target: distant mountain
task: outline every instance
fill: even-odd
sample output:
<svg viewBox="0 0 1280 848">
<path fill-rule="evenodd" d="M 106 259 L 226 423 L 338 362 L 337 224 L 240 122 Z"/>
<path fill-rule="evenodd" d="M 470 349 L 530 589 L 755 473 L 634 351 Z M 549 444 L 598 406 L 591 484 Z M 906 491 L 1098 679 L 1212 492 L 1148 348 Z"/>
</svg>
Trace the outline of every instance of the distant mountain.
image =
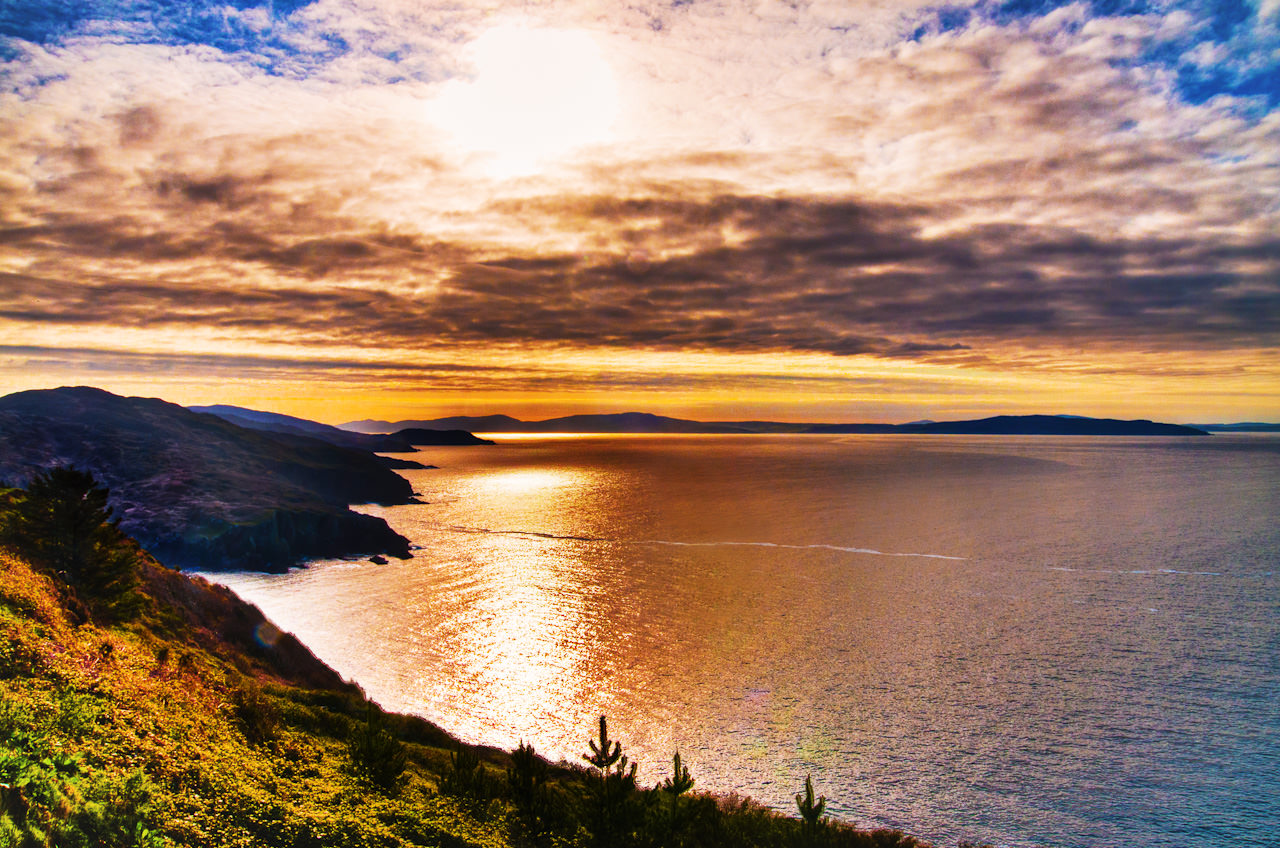
<svg viewBox="0 0 1280 848">
<path fill-rule="evenodd" d="M 1248 422 L 1239 422 L 1235 423 L 1195 424 L 1190 426 L 1210 432 L 1233 432 L 1237 433 L 1246 432 L 1280 432 L 1280 423 Z"/>
<path fill-rule="evenodd" d="M 752 421 L 736 422 L 703 422 L 672 418 L 643 413 L 580 415 L 530 422 L 503 415 L 472 418 L 464 417 L 394 422 L 368 420 L 343 424 L 342 428 L 366 433 L 394 431 L 406 427 L 442 428 L 454 425 L 481 432 L 549 433 L 554 432 L 584 433 L 761 434 L 805 433 L 812 434 L 896 434 L 1089 435 L 1207 435 L 1203 430 L 1145 420 L 1127 421 L 1062 415 L 997 416 L 985 419 L 945 422 L 922 420 L 900 425 L 873 423 L 823 424 Z"/>
<path fill-rule="evenodd" d="M 415 451 L 412 443 L 394 436 L 374 436 L 350 431 L 296 417 L 227 405 L 187 406 L 190 411 L 215 415 L 242 427 L 273 432 L 310 436 L 338 445 L 383 453 L 403 453 Z"/>
<path fill-rule="evenodd" d="M 123 529 L 166 565 L 217 570 L 259 569 L 280 571 L 307 558 L 378 552 L 407 558 L 409 544 L 380 518 L 354 513 L 348 503 L 402 504 L 412 502 L 412 486 L 368 451 L 338 446 L 310 436 L 243 428 L 218 416 L 194 412 L 158 399 L 120 397 L 98 389 L 81 387 L 16 393 L 0 399 L 0 484 L 23 487 L 39 470 L 66 463 L 91 472 L 111 489 L 111 502 Z"/>
<path fill-rule="evenodd" d="M 643 413 L 578 415 L 552 419 L 531 424 L 529 429 L 534 432 L 586 432 L 609 433 L 635 433 L 639 434 L 658 433 L 690 434 L 699 433 L 733 433 L 742 431 L 732 425 L 691 421 Z"/>
<path fill-rule="evenodd" d="M 226 405 L 186 407 L 191 410 L 215 415 L 243 427 L 281 433 L 311 436 L 338 445 L 381 453 L 402 453 L 415 452 L 418 446 L 492 445 L 492 441 L 477 438 L 465 429 L 442 429 L 406 428 L 387 434 L 356 432 L 296 417 Z M 393 468 L 423 468 L 422 464 L 407 460 L 383 458 L 383 463 Z"/>
<path fill-rule="evenodd" d="M 714 424 L 671 418 L 645 413 L 620 413 L 622 414 L 578 415 L 533 422 L 519 420 L 505 415 L 474 417 L 460 416 L 428 420 L 410 420 L 395 422 L 376 420 L 357 421 L 341 425 L 341 429 L 364 433 L 389 433 L 401 431 L 405 428 L 440 430 L 458 428 L 472 432 L 515 432 L 538 433 L 562 432 L 599 433 L 721 433 L 746 432 L 731 425 Z"/>
<path fill-rule="evenodd" d="M 1205 431 L 1180 425 L 1159 423 L 1146 420 L 1099 419 L 1075 416 L 1051 415 L 1027 415 L 1023 416 L 998 416 L 982 419 L 945 422 L 921 422 L 894 426 L 890 432 L 906 434 L 983 435 L 1054 435 L 1107 436 L 1198 436 L 1209 435 Z M 859 429 L 842 429 L 842 425 L 831 425 L 810 432 L 840 433 L 845 432 L 867 432 Z"/>
</svg>

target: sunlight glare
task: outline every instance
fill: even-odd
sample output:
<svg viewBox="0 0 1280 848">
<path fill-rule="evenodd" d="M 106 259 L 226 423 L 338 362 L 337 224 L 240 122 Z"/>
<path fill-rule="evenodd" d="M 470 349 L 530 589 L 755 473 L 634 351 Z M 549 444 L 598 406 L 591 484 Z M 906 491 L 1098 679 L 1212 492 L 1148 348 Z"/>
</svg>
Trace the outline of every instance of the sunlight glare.
<svg viewBox="0 0 1280 848">
<path fill-rule="evenodd" d="M 483 170 L 495 177 L 521 176 L 535 172 L 548 163 L 584 146 L 610 141 L 619 109 L 618 89 L 612 69 L 592 37 L 585 32 L 504 25 L 485 31 L 468 48 L 475 70 L 474 81 L 451 83 L 433 104 L 430 118 L 450 131 L 468 153 L 481 155 Z"/>
<path fill-rule="evenodd" d="M 520 495 L 570 487 L 579 481 L 571 471 L 551 468 L 531 468 L 494 471 L 483 475 L 476 483 L 485 490 L 498 490 L 511 495 Z"/>
</svg>

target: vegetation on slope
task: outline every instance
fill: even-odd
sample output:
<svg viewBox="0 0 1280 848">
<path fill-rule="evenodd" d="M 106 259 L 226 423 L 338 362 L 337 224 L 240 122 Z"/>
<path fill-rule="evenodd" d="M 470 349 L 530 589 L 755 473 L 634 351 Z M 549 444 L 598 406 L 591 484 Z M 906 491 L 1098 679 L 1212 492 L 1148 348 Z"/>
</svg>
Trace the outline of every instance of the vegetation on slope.
<svg viewBox="0 0 1280 848">
<path fill-rule="evenodd" d="M 0 494 L 0 848 L 46 846 L 344 846 L 893 846 L 921 845 L 896 831 L 860 832 L 824 818 L 810 791 L 799 799 L 805 821 L 784 817 L 749 801 L 694 793 L 692 776 L 677 754 L 671 779 L 645 790 L 603 719 L 582 767 L 548 764 L 525 744 L 512 753 L 462 746 L 427 721 L 383 712 L 249 606 L 220 587 L 164 569 L 106 520 L 105 493 L 86 475 L 60 469 L 37 478 L 29 491 Z"/>
</svg>

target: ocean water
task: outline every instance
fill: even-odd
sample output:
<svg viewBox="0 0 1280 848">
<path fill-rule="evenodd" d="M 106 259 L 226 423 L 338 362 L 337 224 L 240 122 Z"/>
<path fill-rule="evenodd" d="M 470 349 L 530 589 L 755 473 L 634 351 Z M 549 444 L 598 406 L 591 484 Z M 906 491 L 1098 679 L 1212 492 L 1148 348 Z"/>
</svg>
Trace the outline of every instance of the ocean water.
<svg viewBox="0 0 1280 848">
<path fill-rule="evenodd" d="M 808 774 L 837 817 L 866 826 L 892 826 L 946 845 L 965 838 L 1013 846 L 1208 846 L 1276 844 L 1280 787 L 1280 437 L 1236 435 L 1183 439 L 846 436 L 508 438 L 495 447 L 435 449 L 414 456 L 442 467 L 404 473 L 429 504 L 363 509 L 382 516 L 419 546 L 412 561 L 324 562 L 284 575 L 216 575 L 389 709 L 418 713 L 470 741 L 511 748 L 524 739 L 552 758 L 578 760 L 602 712 L 649 784 L 667 776 L 677 748 L 701 788 L 749 795 L 786 810 Z"/>
</svg>

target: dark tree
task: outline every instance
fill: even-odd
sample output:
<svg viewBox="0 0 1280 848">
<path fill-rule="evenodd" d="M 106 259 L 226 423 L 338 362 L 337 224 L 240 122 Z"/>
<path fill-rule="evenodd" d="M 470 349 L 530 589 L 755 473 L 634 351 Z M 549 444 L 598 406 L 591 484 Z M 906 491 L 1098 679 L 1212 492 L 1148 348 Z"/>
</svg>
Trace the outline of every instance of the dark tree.
<svg viewBox="0 0 1280 848">
<path fill-rule="evenodd" d="M 630 831 L 639 812 L 634 805 L 637 787 L 636 775 L 637 765 L 633 762 L 628 769 L 628 759 L 622 752 L 621 743 L 608 738 L 606 717 L 602 715 L 599 721 L 599 741 L 589 740 L 591 753 L 582 755 L 596 770 L 588 784 L 595 820 L 594 835 L 599 844 L 618 845 L 631 841 Z"/>
<path fill-rule="evenodd" d="M 676 751 L 673 757 L 673 776 L 663 781 L 662 790 L 674 797 L 678 797 L 692 789 L 694 782 L 687 767 L 682 764 L 680 753 Z"/>
<path fill-rule="evenodd" d="M 537 817 L 547 805 L 547 793 L 546 784 L 548 772 L 547 763 L 537 755 L 532 744 L 527 744 L 521 741 L 520 745 L 511 755 L 512 766 L 507 770 L 508 785 L 513 801 L 522 814 L 528 817 Z"/>
<path fill-rule="evenodd" d="M 91 474 L 69 467 L 56 467 L 36 475 L 24 493 L 17 498 L 6 533 L 10 540 L 39 566 L 49 571 L 90 599 L 113 601 L 128 595 L 137 584 L 137 562 L 135 553 L 112 520 L 108 501 L 109 493 Z"/>
<path fill-rule="evenodd" d="M 450 757 L 450 768 L 440 783 L 440 793 L 475 802 L 480 805 L 486 804 L 493 796 L 491 782 L 479 756 L 471 749 L 458 743 Z"/>
<path fill-rule="evenodd" d="M 697 824 L 708 824 L 706 817 L 708 806 L 695 798 L 685 797 L 695 784 L 678 751 L 673 756 L 672 775 L 661 783 L 654 794 L 654 804 L 648 819 L 649 842 L 667 848 L 681 848 L 685 846 L 702 844 L 698 834 L 694 832 Z M 715 810 L 713 802 L 709 809 Z"/>
<path fill-rule="evenodd" d="M 807 776 L 805 783 L 805 793 L 795 795 L 797 806 L 803 821 L 802 828 L 807 844 L 814 844 L 818 835 L 825 828 L 825 821 L 823 815 L 827 800 L 825 796 L 815 797 L 811 776 Z"/>
</svg>

